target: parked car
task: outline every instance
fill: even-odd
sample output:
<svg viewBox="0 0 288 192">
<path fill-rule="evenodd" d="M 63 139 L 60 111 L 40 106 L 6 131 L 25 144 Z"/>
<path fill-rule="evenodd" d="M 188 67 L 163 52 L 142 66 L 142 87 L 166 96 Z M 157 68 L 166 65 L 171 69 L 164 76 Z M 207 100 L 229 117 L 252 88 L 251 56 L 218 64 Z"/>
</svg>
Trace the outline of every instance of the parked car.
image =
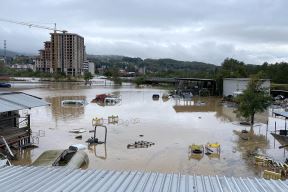
<svg viewBox="0 0 288 192">
<path fill-rule="evenodd" d="M 84 164 L 88 164 L 89 160 L 88 156 L 84 151 L 86 147 L 84 145 L 80 144 L 74 144 L 76 145 L 71 145 L 68 149 L 62 150 L 48 150 L 42 153 L 31 165 L 34 166 L 63 166 L 71 168 L 79 168 Z"/>
<path fill-rule="evenodd" d="M 1 87 L 4 88 L 10 88 L 11 86 L 11 84 L 7 83 L 0 83 L 0 89 Z"/>
</svg>

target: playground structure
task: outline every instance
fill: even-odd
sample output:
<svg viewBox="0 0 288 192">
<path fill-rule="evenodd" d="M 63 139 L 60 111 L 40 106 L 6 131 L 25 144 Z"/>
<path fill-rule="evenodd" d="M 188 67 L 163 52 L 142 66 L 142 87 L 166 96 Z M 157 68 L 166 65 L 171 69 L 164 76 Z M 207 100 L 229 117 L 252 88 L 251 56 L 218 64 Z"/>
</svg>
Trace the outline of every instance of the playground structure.
<svg viewBox="0 0 288 192">
<path fill-rule="evenodd" d="M 95 134 L 85 142 L 88 142 L 90 144 L 106 144 L 107 138 L 107 126 L 104 124 L 118 124 L 119 120 L 119 117 L 117 116 L 111 115 L 113 116 L 108 116 L 108 119 L 100 118 L 96 117 L 92 119 L 92 125 L 94 128 L 94 130 L 91 130 L 88 132 L 93 133 Z M 100 141 L 97 137 L 97 131 L 99 128 L 100 127 L 104 128 L 105 133 L 104 137 L 104 141 Z"/>
</svg>

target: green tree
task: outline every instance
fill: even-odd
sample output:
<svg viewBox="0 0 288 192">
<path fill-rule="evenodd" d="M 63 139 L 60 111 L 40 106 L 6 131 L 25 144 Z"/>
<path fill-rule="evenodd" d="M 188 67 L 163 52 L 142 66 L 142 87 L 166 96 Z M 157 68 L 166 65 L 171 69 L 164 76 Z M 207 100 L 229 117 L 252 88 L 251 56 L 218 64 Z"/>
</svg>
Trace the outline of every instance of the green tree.
<svg viewBox="0 0 288 192">
<path fill-rule="evenodd" d="M 247 71 L 246 67 L 244 63 L 232 58 L 226 58 L 222 64 L 222 73 L 224 73 L 226 77 L 237 78 L 242 77 L 240 78 L 248 77 Z"/>
<path fill-rule="evenodd" d="M 86 82 L 92 79 L 93 78 L 93 74 L 92 76 L 91 72 L 85 72 L 84 75 L 84 79 Z"/>
<path fill-rule="evenodd" d="M 112 74 L 112 81 L 116 84 L 121 85 L 122 83 L 122 81 L 120 77 L 119 70 L 120 69 L 114 68 L 113 67 Z"/>
<path fill-rule="evenodd" d="M 269 93 L 266 89 L 261 86 L 262 84 L 261 79 L 260 81 L 258 77 L 252 77 L 247 86 L 246 90 L 243 91 L 243 94 L 239 95 L 236 99 L 236 100 L 239 104 L 239 105 L 236 111 L 238 114 L 248 119 L 250 119 L 251 124 L 251 128 L 253 128 L 255 114 L 259 112 L 263 112 L 270 105 L 272 101 L 272 99 Z"/>
<path fill-rule="evenodd" d="M 145 77 L 143 76 L 139 76 L 141 77 L 137 77 L 134 81 L 134 83 L 138 86 L 145 83 Z"/>
</svg>

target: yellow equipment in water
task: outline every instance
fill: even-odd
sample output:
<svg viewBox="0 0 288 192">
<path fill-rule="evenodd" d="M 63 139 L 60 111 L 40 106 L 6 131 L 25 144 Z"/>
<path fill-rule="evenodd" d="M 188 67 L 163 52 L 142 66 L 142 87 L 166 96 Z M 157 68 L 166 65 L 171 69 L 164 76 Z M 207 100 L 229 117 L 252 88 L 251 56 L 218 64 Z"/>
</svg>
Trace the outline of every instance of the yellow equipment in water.
<svg viewBox="0 0 288 192">
<path fill-rule="evenodd" d="M 219 160 L 220 156 L 220 147 L 221 147 L 219 143 L 207 143 L 205 146 L 205 154 L 208 155 L 209 158 L 218 158 Z"/>
<path fill-rule="evenodd" d="M 270 179 L 277 180 L 281 179 L 281 175 L 282 174 L 278 173 L 272 171 L 264 170 L 263 177 L 265 179 Z"/>
<path fill-rule="evenodd" d="M 193 153 L 197 153 L 195 154 L 203 153 L 204 150 L 203 145 L 199 145 L 193 144 L 189 146 L 189 148 L 192 154 Z"/>
<path fill-rule="evenodd" d="M 203 145 L 199 145 L 193 144 L 191 145 L 189 145 L 188 159 L 190 160 L 191 159 L 201 160 L 202 159 L 204 154 L 203 151 L 204 153 L 204 149 Z"/>
<path fill-rule="evenodd" d="M 96 117 L 92 119 L 92 126 L 96 126 L 99 125 L 97 126 L 102 125 L 104 124 L 104 119 L 102 118 L 98 118 Z"/>
<path fill-rule="evenodd" d="M 218 143 L 213 143 L 209 144 L 208 142 L 207 146 L 211 148 L 219 148 L 220 150 L 220 144 Z"/>
<path fill-rule="evenodd" d="M 119 118 L 117 114 L 117 116 L 111 115 L 113 116 L 108 116 L 108 124 L 117 124 L 119 122 Z"/>
</svg>

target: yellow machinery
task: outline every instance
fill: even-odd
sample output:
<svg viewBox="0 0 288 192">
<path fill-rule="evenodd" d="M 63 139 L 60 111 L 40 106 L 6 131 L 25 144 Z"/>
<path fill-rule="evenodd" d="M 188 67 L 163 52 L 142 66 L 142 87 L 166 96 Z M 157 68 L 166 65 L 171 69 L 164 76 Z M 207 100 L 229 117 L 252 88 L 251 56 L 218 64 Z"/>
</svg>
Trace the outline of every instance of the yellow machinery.
<svg viewBox="0 0 288 192">
<path fill-rule="evenodd" d="M 282 174 L 278 173 L 272 171 L 264 170 L 263 177 L 265 179 L 270 179 L 277 180 L 281 179 L 281 175 Z"/>
<path fill-rule="evenodd" d="M 113 116 L 108 116 L 108 124 L 117 124 L 119 122 L 119 118 L 118 115 L 116 116 L 111 115 Z"/>
<path fill-rule="evenodd" d="M 96 117 L 92 119 L 92 126 L 96 126 L 99 125 L 97 126 L 102 125 L 104 124 L 104 119 L 102 118 L 98 118 Z"/>
</svg>

